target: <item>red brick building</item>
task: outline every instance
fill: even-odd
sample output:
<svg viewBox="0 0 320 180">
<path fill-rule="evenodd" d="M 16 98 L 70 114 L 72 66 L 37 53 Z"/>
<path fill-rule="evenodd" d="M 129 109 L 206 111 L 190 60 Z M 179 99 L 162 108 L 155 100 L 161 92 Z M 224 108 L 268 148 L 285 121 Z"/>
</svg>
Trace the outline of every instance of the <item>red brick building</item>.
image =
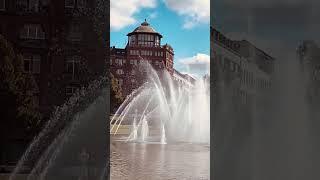
<svg viewBox="0 0 320 180">
<path fill-rule="evenodd" d="M 78 89 L 86 86 L 93 80 L 104 74 L 107 69 L 105 60 L 108 52 L 106 49 L 107 45 L 107 30 L 108 8 L 103 0 L 0 0 L 0 34 L 13 46 L 15 53 L 23 55 L 23 67 L 24 73 L 33 75 L 35 82 L 35 88 L 25 93 L 32 94 L 40 112 L 44 120 L 46 120 L 51 117 L 55 106 L 61 106 Z M 30 133 L 25 133 L 24 127 L 13 123 L 7 123 L 6 129 L 11 132 L 1 137 L 0 142 L 1 149 L 0 154 L 0 172 L 2 169 L 1 165 L 18 161 L 28 145 L 33 138 Z M 44 148 L 55 136 L 49 133 L 48 138 L 49 140 L 41 144 Z M 51 128 L 52 131 L 60 130 L 65 122 L 59 122 L 56 128 Z M 11 171 L 11 167 L 9 169 L 4 172 Z M 100 132 L 96 128 L 95 132 Z"/>
<path fill-rule="evenodd" d="M 119 84 L 122 88 L 123 93 L 127 95 L 131 93 L 133 89 L 137 88 L 142 83 L 143 77 L 142 79 L 143 74 L 140 69 L 136 67 L 144 60 L 148 61 L 152 65 L 154 69 L 159 70 L 165 69 L 171 74 L 175 73 L 174 72 L 173 64 L 174 54 L 173 48 L 169 44 L 162 45 L 161 42 L 162 35 L 153 29 L 147 21 L 145 21 L 138 27 L 133 31 L 127 34 L 128 40 L 126 47 L 124 49 L 113 47 L 111 47 L 110 56 L 110 70 L 113 75 L 118 81 Z"/>
<path fill-rule="evenodd" d="M 96 31 L 96 19 L 95 11 L 98 5 L 98 0 L 89 1 L 85 0 L 57 0 L 53 1 L 43 0 L 0 0 L 0 33 L 9 41 L 13 44 L 16 52 L 23 55 L 24 59 L 23 66 L 25 73 L 30 73 L 35 77 L 38 88 L 33 92 L 38 98 L 38 102 L 40 109 L 44 116 L 49 116 L 54 106 L 60 105 L 79 88 L 83 87 L 90 81 L 101 75 L 106 68 L 105 64 L 106 50 L 106 41 L 99 40 L 100 36 Z M 103 28 L 104 34 L 108 31 Z"/>
</svg>

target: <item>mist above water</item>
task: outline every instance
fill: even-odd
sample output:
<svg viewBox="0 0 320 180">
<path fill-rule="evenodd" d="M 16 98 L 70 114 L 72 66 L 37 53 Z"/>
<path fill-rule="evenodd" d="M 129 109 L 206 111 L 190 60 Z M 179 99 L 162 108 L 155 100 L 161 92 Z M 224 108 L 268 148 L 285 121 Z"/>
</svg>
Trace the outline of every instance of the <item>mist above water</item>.
<svg viewBox="0 0 320 180">
<path fill-rule="evenodd" d="M 256 154 L 255 167 L 255 178 L 259 179 L 263 178 L 270 179 L 308 179 L 312 178 L 311 171 L 311 141 L 312 137 L 310 133 L 312 120 L 310 110 L 311 106 L 307 99 L 307 79 L 300 61 L 296 54 L 288 54 L 275 62 L 275 70 L 271 77 L 272 85 L 271 89 L 263 94 L 265 100 L 259 99 L 257 102 L 259 106 L 256 110 L 257 115 L 254 120 L 254 135 L 255 139 L 254 144 Z"/>
<path fill-rule="evenodd" d="M 164 144 L 170 142 L 209 143 L 210 139 L 210 101 L 209 84 L 201 79 L 197 80 L 194 84 L 189 85 L 185 84 L 177 83 L 167 71 L 159 72 L 155 71 L 150 64 L 147 63 L 140 65 L 146 72 L 147 76 L 144 84 L 129 96 L 120 107 L 116 113 L 117 119 L 113 118 L 111 121 L 111 131 L 114 130 L 117 135 L 117 130 L 121 124 L 127 124 L 132 125 L 131 133 L 128 138 L 129 141 L 156 142 Z M 146 129 L 148 129 L 148 137 L 145 136 Z M 139 137 L 139 133 L 143 135 Z"/>
</svg>

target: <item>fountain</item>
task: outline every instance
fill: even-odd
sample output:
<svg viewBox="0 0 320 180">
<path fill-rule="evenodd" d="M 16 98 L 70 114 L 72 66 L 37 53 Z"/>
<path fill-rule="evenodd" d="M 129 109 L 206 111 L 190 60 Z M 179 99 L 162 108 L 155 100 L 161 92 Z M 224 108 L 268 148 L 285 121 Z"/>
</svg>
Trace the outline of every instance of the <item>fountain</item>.
<svg viewBox="0 0 320 180">
<path fill-rule="evenodd" d="M 109 149 L 109 140 L 106 135 L 106 130 L 109 124 L 106 121 L 109 108 L 108 106 L 110 89 L 106 83 L 106 79 L 102 77 L 102 80 L 93 82 L 87 89 L 81 89 L 63 105 L 57 108 L 51 118 L 38 136 L 33 140 L 14 170 L 9 179 L 14 180 L 19 179 L 19 174 L 26 165 L 31 168 L 30 172 L 26 175 L 26 179 L 30 180 L 71 179 L 75 178 L 86 179 L 102 179 L 106 177 L 107 173 Z M 173 81 L 172 76 L 167 72 L 158 73 L 152 68 L 150 64 L 141 64 L 142 68 L 146 71 L 148 75 L 144 84 L 133 92 L 124 102 L 120 107 L 117 112 L 120 118 L 110 120 L 111 130 L 114 129 L 116 134 L 120 125 L 124 122 L 129 122 L 132 128 L 128 141 L 133 142 L 140 142 L 143 144 L 154 143 L 163 144 L 179 142 L 204 143 L 209 144 L 210 135 L 209 131 L 210 127 L 209 114 L 209 87 L 204 81 L 200 80 L 193 85 L 188 85 L 182 86 Z M 76 152 L 81 152 L 79 161 L 79 154 Z"/>
<path fill-rule="evenodd" d="M 108 137 L 106 134 L 106 129 L 108 126 L 106 119 L 109 108 L 109 89 L 107 79 L 104 77 L 99 80 L 94 81 L 87 89 L 82 89 L 75 94 L 63 105 L 57 108 L 51 118 L 41 132 L 31 143 L 9 178 L 9 180 L 13 180 L 20 179 L 22 169 L 27 166 L 31 168 L 30 172 L 24 175 L 24 179 L 33 180 L 50 180 L 59 179 L 64 180 L 77 178 L 84 179 L 102 179 L 107 176 L 106 172 L 108 152 Z M 80 152 L 80 159 L 78 152 Z"/>
<path fill-rule="evenodd" d="M 161 142 L 160 140 L 161 144 L 166 144 L 166 141 L 165 130 L 164 126 L 162 126 L 161 137 Z"/>
<path fill-rule="evenodd" d="M 145 72 L 143 76 L 143 84 L 128 96 L 110 121 L 111 139 L 112 143 L 110 161 L 111 163 L 110 176 L 112 180 L 134 179 L 210 179 L 209 169 L 210 165 L 209 161 L 210 153 L 209 143 L 210 139 L 210 102 L 209 84 L 205 81 L 201 79 L 192 84 L 184 82 L 185 84 L 175 80 L 172 75 L 167 72 L 153 69 L 151 65 L 147 63 L 141 63 L 138 68 Z M 131 130 L 127 134 L 123 135 L 119 128 Z"/>
<path fill-rule="evenodd" d="M 209 144 L 210 136 L 210 114 L 209 110 L 210 106 L 210 102 L 209 85 L 203 80 L 197 80 L 195 84 L 188 84 L 182 85 L 174 81 L 172 75 L 165 71 L 161 72 L 154 70 L 150 64 L 146 62 L 140 64 L 139 68 L 146 72 L 147 75 L 143 85 L 129 96 L 120 107 L 116 113 L 121 119 L 112 118 L 110 122 L 111 130 L 115 130 L 115 134 L 117 134 L 118 129 L 125 121 L 132 125 L 131 132 L 127 140 L 133 142 L 140 141 L 146 143 L 156 143 L 165 144 L 168 142 L 179 142 L 202 143 Z M 140 137 L 136 136 L 140 130 Z"/>
<path fill-rule="evenodd" d="M 133 140 L 137 139 L 138 135 L 137 128 L 136 120 L 136 116 L 135 115 L 133 123 L 132 136 L 132 140 Z"/>
<path fill-rule="evenodd" d="M 141 141 L 144 142 L 145 142 L 147 137 L 148 137 L 149 132 L 149 128 L 148 123 L 145 117 L 143 117 L 141 128 Z"/>
<path fill-rule="evenodd" d="M 314 158 L 319 156 L 312 157 L 316 151 L 313 148 L 316 141 L 312 134 L 313 130 L 311 123 L 319 118 L 311 118 L 310 105 L 306 98 L 307 90 L 306 77 L 300 64 L 299 60 L 294 53 L 286 53 L 275 62 L 275 67 L 274 72 L 270 75 L 271 87 L 264 89 L 257 90 L 257 94 L 252 97 L 251 106 L 247 105 L 241 105 L 241 110 L 239 114 L 232 110 L 232 104 L 228 97 L 231 97 L 233 92 L 228 89 L 222 89 L 221 98 L 224 102 L 219 105 L 222 110 L 215 118 L 214 131 L 215 129 L 215 142 L 216 148 L 214 156 L 214 173 L 215 179 L 275 179 L 279 180 L 286 179 L 317 179 L 313 176 L 319 177 L 316 168 Z"/>
</svg>

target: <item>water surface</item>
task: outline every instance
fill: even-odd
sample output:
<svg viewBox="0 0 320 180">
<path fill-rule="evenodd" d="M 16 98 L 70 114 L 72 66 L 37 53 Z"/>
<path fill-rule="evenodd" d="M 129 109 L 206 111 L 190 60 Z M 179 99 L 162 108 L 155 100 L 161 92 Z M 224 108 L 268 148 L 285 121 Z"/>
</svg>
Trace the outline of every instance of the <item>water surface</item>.
<svg viewBox="0 0 320 180">
<path fill-rule="evenodd" d="M 180 143 L 176 144 L 154 144 L 132 143 L 127 143 L 113 140 L 111 146 L 111 164 L 110 162 L 111 170 L 111 180 L 172 180 L 176 179 L 182 180 L 186 179 L 193 180 L 206 180 L 210 178 L 209 174 L 210 162 L 210 150 L 209 145 Z"/>
</svg>

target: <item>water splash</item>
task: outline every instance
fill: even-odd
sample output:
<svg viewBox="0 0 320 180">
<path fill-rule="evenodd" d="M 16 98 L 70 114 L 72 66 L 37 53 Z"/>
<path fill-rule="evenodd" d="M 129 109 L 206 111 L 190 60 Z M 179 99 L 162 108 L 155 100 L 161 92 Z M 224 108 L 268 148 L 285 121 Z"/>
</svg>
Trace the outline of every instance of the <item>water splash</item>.
<svg viewBox="0 0 320 180">
<path fill-rule="evenodd" d="M 141 130 L 141 140 L 142 142 L 146 142 L 146 140 L 149 134 L 149 128 L 148 123 L 145 117 L 144 117 L 142 121 Z"/>
<path fill-rule="evenodd" d="M 126 99 L 125 102 L 117 112 L 120 120 L 111 122 L 112 129 L 117 127 L 118 128 L 122 125 L 132 125 L 131 132 L 128 138 L 128 141 L 157 142 L 165 145 L 168 142 L 184 142 L 205 143 L 209 144 L 210 138 L 210 101 L 209 84 L 205 81 L 201 79 L 196 81 L 194 84 L 182 84 L 179 82 L 175 81 L 172 75 L 166 71 L 155 71 L 148 62 L 140 64 L 139 68 L 144 70 L 147 75 L 145 78 L 145 84 L 142 86 Z M 148 131 L 148 135 L 144 135 L 145 131 Z M 135 136 L 139 133 L 140 137 Z"/>
<path fill-rule="evenodd" d="M 91 83 L 86 89 L 82 89 L 76 93 L 63 105 L 57 108 L 51 118 L 38 136 L 33 140 L 14 170 L 9 177 L 10 180 L 18 179 L 18 175 L 25 166 L 30 167 L 32 171 L 27 175 L 27 179 L 49 179 L 53 177 L 61 179 L 81 176 L 81 163 L 77 157 L 73 156 L 81 151 L 81 147 L 86 149 L 89 153 L 93 153 L 97 159 L 90 168 L 96 168 L 97 175 L 93 176 L 99 176 L 105 172 L 107 155 L 107 148 L 105 131 L 107 124 L 105 120 L 108 109 L 109 95 L 108 79 L 104 77 Z"/>
</svg>

